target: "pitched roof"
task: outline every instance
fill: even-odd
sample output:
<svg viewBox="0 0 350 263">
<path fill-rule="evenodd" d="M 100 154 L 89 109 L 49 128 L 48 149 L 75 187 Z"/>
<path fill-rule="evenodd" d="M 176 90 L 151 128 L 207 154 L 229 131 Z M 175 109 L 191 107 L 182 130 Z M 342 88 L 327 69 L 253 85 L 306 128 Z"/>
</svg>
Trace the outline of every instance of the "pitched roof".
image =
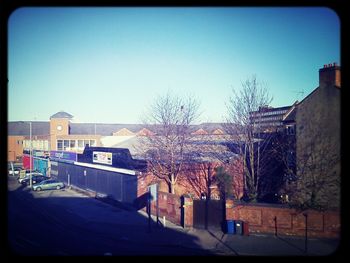
<svg viewBox="0 0 350 263">
<path fill-rule="evenodd" d="M 28 121 L 18 121 L 14 122 L 8 122 L 8 135 L 11 136 L 29 136 L 30 134 L 30 122 Z M 42 135 L 49 135 L 50 127 L 50 122 L 36 121 L 35 122 L 31 122 L 32 124 L 32 134 L 33 136 Z"/>
<path fill-rule="evenodd" d="M 122 129 L 125 128 L 134 133 L 135 133 L 142 128 L 142 125 L 138 124 L 113 124 L 93 123 L 71 123 L 70 126 L 70 134 L 74 135 L 74 134 L 78 135 L 79 134 L 95 134 L 95 128 L 96 130 L 96 134 L 104 136 L 112 136 L 114 132 Z"/>
<path fill-rule="evenodd" d="M 130 136 L 135 134 L 126 128 L 123 128 L 113 133 L 114 136 Z"/>
<path fill-rule="evenodd" d="M 66 112 L 62 111 L 59 111 L 61 112 L 58 112 L 51 116 L 50 119 L 55 118 L 66 118 L 70 119 L 74 117 L 70 114 Z"/>
<path fill-rule="evenodd" d="M 95 134 L 103 136 L 112 136 L 116 131 L 127 130 L 134 134 L 141 135 L 155 134 L 157 125 L 133 124 L 116 124 L 94 123 L 75 123 L 71 122 L 69 134 L 74 135 L 91 135 Z M 8 122 L 8 135 L 17 136 L 24 136 L 29 135 L 30 125 L 30 121 L 17 121 L 13 122 Z M 223 125 L 219 123 L 201 123 L 203 124 L 191 125 L 190 127 L 191 133 L 202 129 L 209 134 L 218 133 L 217 129 L 224 131 Z M 50 135 L 50 121 L 32 121 L 32 135 Z M 65 116 L 70 118 L 72 115 L 63 112 L 59 112 L 51 116 L 51 118 L 61 118 Z"/>
<path fill-rule="evenodd" d="M 283 122 L 294 122 L 296 119 L 296 113 L 297 109 L 296 105 L 297 107 L 296 103 L 285 115 L 283 118 Z"/>
<path fill-rule="evenodd" d="M 206 135 L 209 133 L 206 131 L 202 128 L 201 128 L 197 130 L 196 131 L 191 133 L 191 134 L 196 135 Z"/>
<path fill-rule="evenodd" d="M 195 125 L 191 125 L 190 129 L 194 132 L 200 129 L 202 129 L 208 133 L 209 134 L 213 134 L 214 131 L 218 129 L 219 129 L 223 131 L 225 130 L 223 126 L 223 123 L 209 122 L 203 122 L 203 123 Z"/>
<path fill-rule="evenodd" d="M 214 130 L 212 133 L 212 134 L 217 135 L 223 135 L 224 133 L 224 131 L 223 130 L 218 128 L 219 129 Z"/>
<path fill-rule="evenodd" d="M 146 128 L 144 128 L 140 130 L 137 134 L 137 135 L 142 136 L 150 136 L 155 135 L 155 133 Z"/>
</svg>

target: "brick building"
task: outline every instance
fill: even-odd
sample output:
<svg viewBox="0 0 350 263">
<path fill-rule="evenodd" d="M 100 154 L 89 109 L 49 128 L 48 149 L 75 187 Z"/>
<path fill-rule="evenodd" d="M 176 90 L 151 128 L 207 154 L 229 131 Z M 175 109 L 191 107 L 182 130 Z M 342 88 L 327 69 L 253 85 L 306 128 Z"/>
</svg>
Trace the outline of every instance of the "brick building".
<svg viewBox="0 0 350 263">
<path fill-rule="evenodd" d="M 339 208 L 340 204 L 340 183 L 341 167 L 340 160 L 341 138 L 340 129 L 341 125 L 340 114 L 340 89 L 341 85 L 340 74 L 340 66 L 334 64 L 325 65 L 319 71 L 319 86 L 306 97 L 298 104 L 296 118 L 296 147 L 297 169 L 298 184 L 296 185 L 297 193 L 296 197 L 306 205 L 315 205 L 323 207 L 330 207 Z"/>
<path fill-rule="evenodd" d="M 53 150 L 68 151 L 82 153 L 86 145 L 93 146 L 98 146 L 113 147 L 138 136 L 147 136 L 153 134 L 150 127 L 146 127 L 141 124 L 117 124 L 95 123 L 77 123 L 73 121 L 73 116 L 67 112 L 60 111 L 50 117 L 50 121 L 20 121 L 8 122 L 8 161 L 17 161 L 21 159 L 23 154 L 23 150 L 30 150 L 30 142 L 32 142 L 32 149 L 35 150 L 49 151 Z M 199 136 L 210 135 L 223 135 L 223 129 L 220 123 L 205 123 L 191 126 L 192 133 Z M 30 139 L 30 130 L 33 136 Z"/>
</svg>

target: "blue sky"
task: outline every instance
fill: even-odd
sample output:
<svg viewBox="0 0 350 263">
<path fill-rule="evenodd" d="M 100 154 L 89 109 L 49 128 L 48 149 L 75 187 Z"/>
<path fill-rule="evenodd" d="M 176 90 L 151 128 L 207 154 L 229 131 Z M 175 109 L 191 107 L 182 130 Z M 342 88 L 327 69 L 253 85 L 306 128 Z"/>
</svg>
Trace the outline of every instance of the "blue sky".
<svg viewBox="0 0 350 263">
<path fill-rule="evenodd" d="M 73 114 L 75 122 L 121 123 L 140 123 L 142 116 L 156 97 L 170 91 L 181 96 L 193 96 L 200 102 L 202 114 L 198 122 L 222 122 L 226 113 L 226 104 L 233 88 L 240 89 L 243 81 L 255 74 L 258 80 L 265 82 L 273 99 L 272 106 L 276 107 L 290 105 L 306 96 L 318 86 L 318 71 L 325 64 L 336 62 L 341 65 L 340 56 L 340 21 L 332 9 L 307 7 L 299 8 L 203 8 L 65 8 L 18 8 L 10 17 L 8 23 L 8 121 L 27 120 L 48 121 L 51 115 L 61 110 Z"/>
</svg>

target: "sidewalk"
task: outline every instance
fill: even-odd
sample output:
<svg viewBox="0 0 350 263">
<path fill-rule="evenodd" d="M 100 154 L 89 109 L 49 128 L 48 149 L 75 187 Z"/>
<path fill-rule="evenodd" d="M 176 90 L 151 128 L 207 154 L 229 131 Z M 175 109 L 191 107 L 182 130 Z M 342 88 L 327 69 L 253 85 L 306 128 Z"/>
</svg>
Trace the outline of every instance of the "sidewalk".
<svg viewBox="0 0 350 263">
<path fill-rule="evenodd" d="M 338 240 L 331 240 L 310 238 L 307 242 L 307 246 L 305 246 L 305 239 L 301 237 L 284 236 L 264 235 L 251 234 L 250 236 L 235 235 L 229 234 L 225 234 L 220 231 L 215 232 L 209 230 L 208 232 L 215 238 L 219 239 L 218 247 L 227 253 L 242 256 L 252 255 L 257 256 L 323 256 L 330 255 L 336 251 L 338 246 Z M 204 230 L 199 231 L 195 230 L 200 236 Z"/>
<path fill-rule="evenodd" d="M 251 234 L 248 236 L 229 234 L 224 233 L 218 229 L 197 229 L 191 228 L 185 229 L 170 222 L 166 221 L 166 227 L 179 232 L 195 237 L 197 241 L 196 244 L 216 255 L 231 256 L 287 256 L 331 256 L 332 254 L 337 252 L 339 241 L 334 239 L 324 239 L 308 238 L 306 246 L 304 237 L 290 236 L 277 236 L 266 234 Z M 156 230 L 153 234 L 153 235 L 157 235 L 163 227 L 157 230 L 155 224 L 155 219 L 152 215 L 154 225 L 151 227 Z M 189 247 L 193 246 L 193 243 L 189 243 L 184 239 L 181 245 Z M 166 242 L 172 245 L 173 241 L 170 236 Z M 147 217 L 146 213 L 143 214 Z"/>
<path fill-rule="evenodd" d="M 184 228 L 165 219 L 165 225 L 162 217 L 159 218 L 159 226 L 156 225 L 156 216 L 152 216 L 152 221 L 150 231 L 147 231 L 148 227 L 148 216 L 146 212 L 141 210 L 137 211 L 131 209 L 127 209 L 118 205 L 118 213 L 113 213 L 108 216 L 109 210 L 104 210 L 107 214 L 101 217 L 101 213 L 85 215 L 88 220 L 92 222 L 96 222 L 102 218 L 104 223 L 122 224 L 123 228 L 120 238 L 133 242 L 137 245 L 147 244 L 165 248 L 172 247 L 181 247 L 188 250 L 192 250 L 195 255 L 200 247 L 210 255 L 235 256 L 327 256 L 337 251 L 339 240 L 309 238 L 307 244 L 307 252 L 304 237 L 284 236 L 277 236 L 266 234 L 258 234 L 252 233 L 248 236 L 228 234 L 223 233 L 220 229 L 211 229 L 207 230 L 203 229 Z M 116 204 L 109 204 L 114 208 Z"/>
</svg>

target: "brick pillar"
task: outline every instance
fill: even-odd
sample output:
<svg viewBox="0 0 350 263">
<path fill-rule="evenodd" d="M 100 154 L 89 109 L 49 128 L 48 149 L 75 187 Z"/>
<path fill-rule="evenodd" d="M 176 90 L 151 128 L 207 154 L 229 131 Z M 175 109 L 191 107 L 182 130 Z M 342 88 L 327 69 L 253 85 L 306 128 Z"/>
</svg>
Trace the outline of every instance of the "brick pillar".
<svg viewBox="0 0 350 263">
<path fill-rule="evenodd" d="M 225 206 L 226 210 L 226 220 L 231 220 L 235 219 L 234 216 L 234 200 L 227 199 L 226 202 Z"/>
<path fill-rule="evenodd" d="M 193 202 L 192 198 L 189 197 L 185 195 L 182 198 L 182 213 L 184 213 L 184 227 L 186 228 L 190 227 L 189 228 L 193 227 Z"/>
</svg>

